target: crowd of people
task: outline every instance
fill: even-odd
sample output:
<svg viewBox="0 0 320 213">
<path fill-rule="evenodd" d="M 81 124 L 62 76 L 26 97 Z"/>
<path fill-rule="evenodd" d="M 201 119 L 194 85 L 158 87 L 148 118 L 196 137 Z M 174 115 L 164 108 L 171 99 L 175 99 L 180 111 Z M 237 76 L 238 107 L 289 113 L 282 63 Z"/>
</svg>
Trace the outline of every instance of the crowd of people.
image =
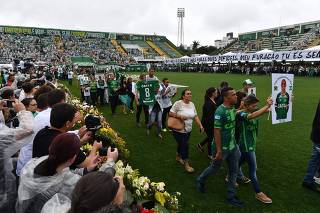
<svg viewBox="0 0 320 213">
<path fill-rule="evenodd" d="M 99 169 L 96 168 L 101 158 L 98 151 L 102 146 L 101 142 L 93 140 L 92 132 L 84 126 L 75 130 L 74 125 L 83 119 L 77 108 L 66 102 L 68 94 L 62 89 L 57 89 L 55 75 L 50 70 L 46 72 L 39 71 L 26 74 L 18 73 L 10 73 L 2 78 L 0 108 L 0 212 L 9 212 L 134 212 L 138 209 L 129 206 L 124 199 L 125 186 L 122 177 L 115 176 L 114 164 L 118 157 L 118 149 L 108 148 L 106 160 Z M 256 199 L 264 203 L 272 204 L 272 199 L 265 194 L 260 187 L 257 176 L 256 150 L 258 125 L 258 118 L 268 111 L 273 103 L 272 99 L 268 98 L 264 107 L 258 109 L 259 100 L 248 91 L 254 84 L 250 79 L 244 80 L 242 91 L 236 91 L 226 82 L 222 82 L 219 88 L 211 87 L 206 90 L 201 118 L 192 100 L 192 91 L 188 88 L 183 90 L 180 99 L 173 103 L 171 99 L 175 96 L 179 85 L 171 84 L 168 78 L 158 79 L 155 73 L 155 68 L 151 67 L 147 74 L 142 73 L 138 79 L 112 71 L 102 75 L 91 75 L 82 70 L 75 73 L 69 69 L 66 77 L 71 86 L 76 81 L 80 89 L 82 101 L 88 104 L 104 106 L 109 104 L 113 116 L 117 116 L 117 106 L 122 105 L 122 113 L 136 113 L 136 126 L 141 128 L 140 117 L 143 110 L 145 118 L 146 137 L 152 137 L 150 133 L 153 126 L 157 127 L 156 135 L 159 139 L 163 138 L 162 132 L 171 131 L 177 146 L 175 159 L 189 174 L 195 171 L 189 160 L 189 141 L 194 121 L 206 135 L 205 139 L 197 144 L 199 151 L 204 152 L 207 145 L 207 155 L 211 162 L 196 179 L 196 188 L 203 193 L 207 190 L 205 183 L 208 177 L 217 171 L 225 159 L 229 170 L 225 180 L 227 184 L 227 203 L 241 208 L 244 204 L 236 195 L 236 186 L 240 183 L 252 183 Z M 319 161 L 320 157 L 319 144 L 320 103 L 319 103 L 312 130 L 313 151 L 303 183 L 304 187 L 319 192 Z M 93 143 L 93 149 L 86 155 L 80 147 L 89 142 Z M 248 178 L 243 173 L 241 167 L 244 163 L 248 163 L 249 171 Z"/>
<path fill-rule="evenodd" d="M 103 147 L 101 141 L 93 141 L 93 134 L 84 126 L 79 129 L 73 129 L 76 123 L 83 119 L 81 114 L 76 107 L 66 102 L 69 94 L 63 89 L 58 89 L 54 77 L 44 73 L 40 76 L 27 75 L 21 79 L 21 73 L 10 73 L 10 77 L 5 79 L 0 91 L 0 183 L 0 212 L 113 212 L 136 212 L 137 210 L 124 203 L 125 186 L 123 182 L 123 178 L 115 175 L 114 165 L 118 157 L 118 148 L 108 148 L 106 161 L 102 162 L 98 150 Z M 93 143 L 92 149 L 88 154 L 84 153 L 81 146 L 89 142 Z M 98 169 L 98 163 L 103 163 Z"/>
<path fill-rule="evenodd" d="M 129 56 L 119 53 L 107 38 L 91 38 L 62 35 L 64 36 L 50 35 L 34 35 L 14 34 L 0 33 L 0 61 L 12 62 L 14 60 L 22 61 L 27 59 L 31 59 L 36 62 L 46 62 L 54 65 L 65 64 L 71 64 L 71 57 L 76 56 L 89 56 L 93 58 L 97 64 L 105 64 L 111 61 L 115 61 L 121 65 L 126 65 L 132 63 L 133 59 Z"/>
<path fill-rule="evenodd" d="M 262 63 L 256 64 L 252 63 L 224 64 L 218 64 L 220 65 L 215 64 L 211 65 L 212 64 L 163 64 L 159 66 L 159 70 L 160 69 L 164 71 L 175 72 L 195 72 L 218 73 L 229 73 L 251 75 L 269 75 L 272 73 L 281 73 L 294 74 L 298 76 L 313 77 L 320 77 L 320 67 L 319 63 L 315 62 L 314 64 L 313 62 L 309 64 L 294 64 L 272 63 L 270 64 L 266 63 Z"/>
</svg>

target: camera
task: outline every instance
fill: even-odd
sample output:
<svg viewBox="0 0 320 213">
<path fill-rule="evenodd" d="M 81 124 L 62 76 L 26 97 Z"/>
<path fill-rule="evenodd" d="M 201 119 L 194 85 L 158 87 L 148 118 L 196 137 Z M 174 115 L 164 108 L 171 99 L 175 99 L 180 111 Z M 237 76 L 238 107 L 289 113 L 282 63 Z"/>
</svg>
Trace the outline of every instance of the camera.
<svg viewBox="0 0 320 213">
<path fill-rule="evenodd" d="M 13 103 L 16 101 L 13 100 L 3 99 L 4 103 L 3 106 L 11 109 L 13 108 Z"/>
<path fill-rule="evenodd" d="M 100 118 L 99 116 L 95 116 L 91 114 L 88 114 L 85 118 L 85 123 L 87 130 L 92 132 L 93 138 L 92 142 L 93 141 L 101 141 L 103 147 L 99 149 L 99 155 L 102 156 L 107 156 L 107 151 L 110 146 L 112 151 L 113 151 L 115 147 L 115 145 L 110 138 L 103 136 L 101 136 L 98 132 L 98 130 L 102 127 L 101 123 Z"/>
</svg>

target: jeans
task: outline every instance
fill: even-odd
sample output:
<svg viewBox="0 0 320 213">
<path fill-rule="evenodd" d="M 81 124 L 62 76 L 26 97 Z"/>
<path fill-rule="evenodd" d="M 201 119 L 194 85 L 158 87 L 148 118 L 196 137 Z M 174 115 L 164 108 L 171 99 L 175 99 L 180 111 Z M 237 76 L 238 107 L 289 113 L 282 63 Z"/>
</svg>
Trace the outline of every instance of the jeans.
<svg viewBox="0 0 320 213">
<path fill-rule="evenodd" d="M 249 172 L 249 177 L 251 180 L 253 187 L 255 191 L 255 193 L 259 193 L 261 192 L 258 181 L 256 173 L 257 168 L 256 157 L 255 152 L 241 152 L 241 156 L 239 164 L 239 168 L 245 162 L 249 163 L 248 164 Z M 240 173 L 240 169 L 239 170 L 239 174 Z M 241 172 L 242 174 L 242 171 Z"/>
<path fill-rule="evenodd" d="M 320 163 L 320 144 L 313 143 L 313 145 L 311 157 L 309 161 L 307 171 L 303 181 L 310 184 L 314 183 L 314 179 L 313 179 L 319 167 Z"/>
<path fill-rule="evenodd" d="M 100 100 L 100 104 L 103 105 L 104 103 L 104 89 L 100 88 L 98 90 L 98 96 Z"/>
<path fill-rule="evenodd" d="M 174 137 L 176 141 L 178 146 L 177 147 L 177 153 L 183 160 L 187 160 L 188 158 L 188 151 L 189 147 L 188 143 L 190 136 L 190 132 L 186 133 L 176 132 L 178 131 L 173 130 L 172 132 Z"/>
<path fill-rule="evenodd" d="M 94 106 L 96 106 L 97 97 L 97 93 L 95 92 L 91 92 L 90 94 L 91 100 L 91 104 Z"/>
<path fill-rule="evenodd" d="M 140 121 L 140 117 L 142 109 L 143 109 L 145 117 L 145 124 L 147 125 L 149 122 L 149 110 L 148 112 L 149 107 L 146 105 L 140 103 L 137 107 L 136 119 L 136 123 L 139 123 Z"/>
<path fill-rule="evenodd" d="M 205 128 L 205 132 L 207 136 L 200 144 L 202 145 L 200 146 L 205 146 L 203 145 L 207 144 L 208 151 L 208 155 L 212 156 L 212 151 L 211 144 L 213 140 L 214 137 L 213 132 L 213 128 L 211 129 Z"/>
<path fill-rule="evenodd" d="M 203 171 L 197 179 L 197 181 L 201 183 L 202 184 L 204 184 L 209 175 L 218 171 L 220 168 L 223 160 L 226 160 L 228 165 L 228 170 L 229 168 L 228 174 L 229 180 L 227 186 L 227 199 L 231 199 L 235 196 L 236 192 L 236 182 L 239 166 L 240 153 L 238 145 L 236 145 L 236 146 L 232 151 L 224 152 L 222 154 L 222 160 L 213 160 L 211 164 Z"/>
<path fill-rule="evenodd" d="M 157 134 L 160 134 L 161 132 L 161 125 L 162 112 L 160 108 L 153 108 L 150 114 L 150 118 L 149 122 L 147 126 L 148 129 L 151 129 L 152 126 L 155 121 L 157 121 Z"/>
<path fill-rule="evenodd" d="M 163 109 L 162 118 L 162 128 L 166 128 L 166 124 L 167 116 L 169 113 L 172 106 L 168 107 Z"/>
<path fill-rule="evenodd" d="M 109 96 L 110 103 L 111 107 L 112 114 L 114 115 L 116 111 L 116 109 L 118 102 L 118 95 L 112 95 L 114 96 Z"/>
</svg>

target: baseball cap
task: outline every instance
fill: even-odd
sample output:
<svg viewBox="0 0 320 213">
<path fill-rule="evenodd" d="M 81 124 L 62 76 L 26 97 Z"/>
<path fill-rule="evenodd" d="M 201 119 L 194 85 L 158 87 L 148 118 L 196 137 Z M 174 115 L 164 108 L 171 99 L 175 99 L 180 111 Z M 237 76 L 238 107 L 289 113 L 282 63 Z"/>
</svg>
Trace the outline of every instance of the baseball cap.
<svg viewBox="0 0 320 213">
<path fill-rule="evenodd" d="M 250 80 L 252 79 L 247 79 L 243 81 L 243 85 L 249 85 L 254 83 Z"/>
</svg>

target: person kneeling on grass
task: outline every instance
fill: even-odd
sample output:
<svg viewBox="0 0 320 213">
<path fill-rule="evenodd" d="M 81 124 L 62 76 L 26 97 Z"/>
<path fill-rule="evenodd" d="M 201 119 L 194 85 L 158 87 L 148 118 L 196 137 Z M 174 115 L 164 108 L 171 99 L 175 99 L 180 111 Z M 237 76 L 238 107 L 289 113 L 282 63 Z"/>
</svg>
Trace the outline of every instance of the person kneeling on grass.
<svg viewBox="0 0 320 213">
<path fill-rule="evenodd" d="M 254 96 L 249 94 L 244 100 L 244 110 L 238 112 L 238 117 L 240 125 L 240 133 L 239 142 L 241 154 L 239 165 L 240 167 L 244 162 L 248 162 L 249 172 L 249 177 L 251 180 L 254 190 L 256 194 L 255 198 L 264 203 L 272 203 L 272 200 L 260 190 L 259 184 L 257 179 L 256 170 L 257 167 L 255 149 L 256 151 L 256 142 L 258 127 L 258 122 L 257 118 L 265 113 L 269 111 L 269 109 L 273 103 L 272 98 L 268 97 L 266 106 L 262 107 L 261 109 L 257 110 L 257 106 L 260 101 Z"/>
</svg>

